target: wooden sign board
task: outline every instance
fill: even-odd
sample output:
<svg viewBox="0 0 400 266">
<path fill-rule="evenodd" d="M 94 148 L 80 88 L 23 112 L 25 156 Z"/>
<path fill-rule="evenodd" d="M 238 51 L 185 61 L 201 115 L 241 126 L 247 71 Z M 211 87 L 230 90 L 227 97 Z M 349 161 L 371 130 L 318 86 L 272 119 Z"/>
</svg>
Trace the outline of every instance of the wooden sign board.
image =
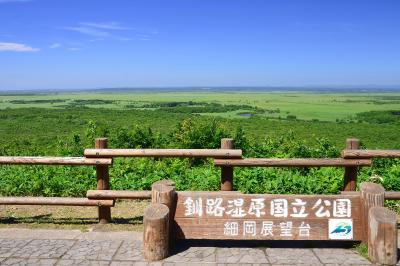
<svg viewBox="0 0 400 266">
<path fill-rule="evenodd" d="M 254 194 L 243 194 L 235 192 L 177 192 L 177 205 L 174 218 L 176 237 L 183 239 L 200 239 L 275 240 L 349 240 L 356 241 L 361 240 L 362 236 L 360 194 L 340 195 L 284 195 Z"/>
</svg>

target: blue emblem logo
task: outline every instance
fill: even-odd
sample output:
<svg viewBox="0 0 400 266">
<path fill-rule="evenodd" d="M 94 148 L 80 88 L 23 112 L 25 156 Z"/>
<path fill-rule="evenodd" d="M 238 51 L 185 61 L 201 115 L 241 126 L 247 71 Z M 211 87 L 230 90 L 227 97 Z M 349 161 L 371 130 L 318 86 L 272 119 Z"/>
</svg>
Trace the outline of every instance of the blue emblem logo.
<svg viewBox="0 0 400 266">
<path fill-rule="evenodd" d="M 337 224 L 335 229 L 330 232 L 331 235 L 336 234 L 334 235 L 342 236 L 346 236 L 350 234 L 352 230 L 352 226 L 348 223 L 344 222 L 341 222 Z"/>
</svg>

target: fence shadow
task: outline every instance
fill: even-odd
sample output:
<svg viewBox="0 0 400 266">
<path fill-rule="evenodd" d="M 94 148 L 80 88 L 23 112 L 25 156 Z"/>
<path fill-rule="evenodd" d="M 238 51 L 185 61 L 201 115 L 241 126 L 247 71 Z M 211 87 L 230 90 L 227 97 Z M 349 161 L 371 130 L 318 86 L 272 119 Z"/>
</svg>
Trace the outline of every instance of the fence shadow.
<svg viewBox="0 0 400 266">
<path fill-rule="evenodd" d="M 98 218 L 89 218 L 69 217 L 55 218 L 50 214 L 45 214 L 41 215 L 22 217 L 11 217 L 13 216 L 5 217 L 0 217 L 0 224 L 4 225 L 9 224 L 44 224 L 67 225 L 98 225 Z M 113 218 L 110 222 L 110 224 L 123 224 L 127 225 L 131 224 L 133 225 L 142 224 L 143 216 L 136 216 L 138 217 L 124 218 L 119 217 L 117 218 Z"/>
<path fill-rule="evenodd" d="M 184 251 L 192 247 L 211 247 L 234 248 L 300 248 L 351 248 L 355 245 L 359 243 L 355 241 L 336 241 L 300 240 L 295 241 L 289 240 L 228 240 L 230 241 L 222 240 L 178 240 L 172 251 L 173 255 Z"/>
</svg>

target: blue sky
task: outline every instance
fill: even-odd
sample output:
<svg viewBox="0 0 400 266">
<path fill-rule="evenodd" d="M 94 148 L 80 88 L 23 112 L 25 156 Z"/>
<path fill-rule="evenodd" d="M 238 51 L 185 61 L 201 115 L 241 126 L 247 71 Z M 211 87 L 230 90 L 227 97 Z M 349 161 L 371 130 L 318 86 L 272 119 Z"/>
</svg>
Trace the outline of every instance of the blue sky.
<svg viewBox="0 0 400 266">
<path fill-rule="evenodd" d="M 0 90 L 31 89 L 51 89 L 162 86 L 350 86 L 365 85 L 388 86 L 400 84 L 400 0 L 314 0 L 228 0 L 175 1 L 171 0 L 117 0 L 113 1 L 75 0 L 0 0 Z"/>
</svg>

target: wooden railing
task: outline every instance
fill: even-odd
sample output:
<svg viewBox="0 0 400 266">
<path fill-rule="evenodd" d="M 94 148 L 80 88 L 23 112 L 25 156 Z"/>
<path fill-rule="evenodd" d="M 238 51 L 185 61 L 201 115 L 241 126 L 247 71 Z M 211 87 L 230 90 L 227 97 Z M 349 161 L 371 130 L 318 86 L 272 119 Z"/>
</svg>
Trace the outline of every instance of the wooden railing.
<svg viewBox="0 0 400 266">
<path fill-rule="evenodd" d="M 359 150 L 359 139 L 347 139 L 346 148 L 342 153 L 342 158 L 287 158 L 283 159 L 271 158 L 242 158 L 242 151 L 234 148 L 233 139 L 221 139 L 221 149 L 108 149 L 107 138 L 98 138 L 95 142 L 95 149 L 86 149 L 84 153 L 85 157 L 14 157 L 0 156 L 0 165 L 60 165 L 83 166 L 96 166 L 97 190 L 89 190 L 86 198 L 44 197 L 0 197 L 0 205 L 56 205 L 79 206 L 99 206 L 99 223 L 108 223 L 111 219 L 111 209 L 116 199 L 148 199 L 152 196 L 150 191 L 136 191 L 110 190 L 109 175 L 109 168 L 114 157 L 151 157 L 155 158 L 164 157 L 189 158 L 214 158 L 214 165 L 221 168 L 221 191 L 233 191 L 233 167 L 345 167 L 343 190 L 350 192 L 356 189 L 358 167 L 371 166 L 371 158 L 400 157 L 400 150 Z M 385 199 L 400 199 L 400 192 L 385 192 Z"/>
<path fill-rule="evenodd" d="M 107 169 L 108 174 L 108 168 L 112 163 L 112 158 L 96 158 L 74 157 L 8 157 L 2 156 L 0 159 L 0 164 L 11 165 L 60 165 L 83 166 L 95 166 L 99 169 Z M 99 206 L 100 211 L 104 209 L 108 210 L 114 205 L 114 201 L 112 200 L 91 199 L 83 198 L 39 197 L 28 197 L 18 198 L 0 197 L 0 204 L 29 205 L 55 205 L 66 206 L 64 205 L 73 206 Z M 99 218 L 102 223 L 106 222 L 101 215 L 99 210 Z"/>
<path fill-rule="evenodd" d="M 224 149 L 87 149 L 84 151 L 84 155 L 89 158 L 102 158 L 125 157 L 151 157 L 155 158 L 160 157 L 164 157 L 195 158 L 242 158 L 242 150 Z"/>
<path fill-rule="evenodd" d="M 215 166 L 219 166 L 224 167 L 228 166 L 232 167 L 236 166 L 237 167 L 345 167 L 345 176 L 344 181 L 343 190 L 351 191 L 355 191 L 356 186 L 357 172 L 358 168 L 362 166 L 371 166 L 371 160 L 348 159 L 336 158 L 324 158 L 320 159 L 310 158 L 289 158 L 285 159 L 267 158 L 249 158 L 245 159 L 220 159 L 214 161 Z M 349 185 L 349 182 L 354 182 L 354 185 Z M 346 171 L 347 169 L 352 169 Z"/>
<path fill-rule="evenodd" d="M 400 158 L 400 150 L 343 150 L 342 153 L 342 157 L 347 159 L 350 158 L 364 159 L 367 158 Z"/>
<path fill-rule="evenodd" d="M 0 197 L 0 205 L 47 205 L 70 206 L 98 206 L 98 210 L 99 223 L 108 223 L 111 219 L 111 207 L 113 207 L 116 199 L 150 199 L 151 195 L 150 191 L 120 191 L 110 190 L 109 173 L 109 168 L 112 164 L 112 157 L 168 157 L 191 158 L 242 158 L 242 150 L 233 150 L 233 140 L 229 139 L 221 139 L 221 149 L 108 149 L 108 142 L 106 138 L 97 138 L 95 141 L 95 149 L 86 149 L 84 153 L 86 157 L 42 157 L 0 156 L 0 165 L 60 165 L 83 166 L 95 166 L 97 178 L 97 190 L 89 190 L 86 198 L 52 197 Z"/>
<path fill-rule="evenodd" d="M 320 159 L 310 158 L 289 158 L 285 159 L 275 158 L 248 158 L 244 159 L 217 159 L 213 162 L 215 166 L 230 166 L 253 167 L 345 167 L 350 166 L 354 167 L 363 166 L 371 166 L 371 160 L 346 159 L 336 158 L 324 158 Z"/>
<path fill-rule="evenodd" d="M 104 158 L 96 158 L 74 157 L 19 157 L 11 156 L 13 157 L 5 156 L 0 156 L 0 164 L 13 165 L 72 165 L 79 166 L 79 165 L 83 166 L 110 165 L 112 164 L 112 159 Z"/>
</svg>

